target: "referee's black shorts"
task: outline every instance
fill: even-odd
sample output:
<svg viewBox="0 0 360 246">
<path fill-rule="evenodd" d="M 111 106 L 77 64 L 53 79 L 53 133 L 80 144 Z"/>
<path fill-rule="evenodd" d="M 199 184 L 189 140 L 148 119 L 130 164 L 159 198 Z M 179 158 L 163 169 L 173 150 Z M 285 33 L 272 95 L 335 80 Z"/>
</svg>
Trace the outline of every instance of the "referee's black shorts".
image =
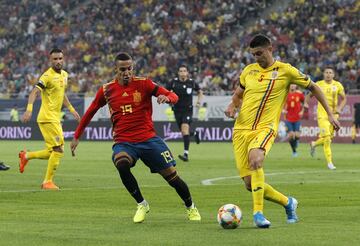
<svg viewBox="0 0 360 246">
<path fill-rule="evenodd" d="M 192 121 L 192 117 L 193 113 L 192 110 L 188 110 L 190 111 L 174 111 L 174 113 L 177 125 L 178 125 L 179 129 L 181 129 L 181 125 L 184 123 L 186 123 L 190 125 Z"/>
</svg>

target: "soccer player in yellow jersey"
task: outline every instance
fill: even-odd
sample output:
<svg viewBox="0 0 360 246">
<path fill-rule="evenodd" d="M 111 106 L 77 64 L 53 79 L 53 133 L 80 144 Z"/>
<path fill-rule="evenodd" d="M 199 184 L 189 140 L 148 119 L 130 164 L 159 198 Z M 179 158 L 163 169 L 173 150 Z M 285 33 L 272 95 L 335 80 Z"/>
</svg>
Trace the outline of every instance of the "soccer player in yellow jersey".
<svg viewBox="0 0 360 246">
<path fill-rule="evenodd" d="M 342 84 L 334 79 L 334 69 L 330 67 L 326 67 L 324 70 L 324 80 L 318 81 L 316 84 L 320 87 L 322 91 L 325 95 L 327 103 L 329 104 L 330 108 L 336 119 L 338 119 L 339 115 L 346 104 L 346 96 Z M 331 170 L 335 170 L 336 168 L 333 163 L 332 158 L 331 146 L 331 141 L 334 135 L 334 129 L 332 125 L 324 108 L 320 105 L 318 105 L 317 110 L 317 115 L 318 125 L 320 130 L 319 137 L 316 141 L 312 141 L 310 144 L 310 153 L 313 157 L 315 153 L 315 148 L 320 145 L 323 145 L 324 152 L 327 163 L 328 168 Z M 305 102 L 305 107 L 308 107 L 308 102 L 313 93 L 307 95 Z M 338 97 L 341 97 L 341 102 L 342 103 L 338 104 Z"/>
<path fill-rule="evenodd" d="M 63 53 L 61 49 L 55 48 L 50 51 L 50 59 L 51 67 L 45 72 L 41 76 L 38 82 L 29 95 L 28 104 L 25 112 L 23 116 L 23 122 L 28 122 L 31 118 L 32 114 L 33 104 L 38 94 L 40 91 L 42 100 L 40 110 L 38 114 L 37 121 L 46 144 L 46 148 L 40 151 L 28 152 L 26 150 L 22 150 L 19 154 L 19 168 L 21 174 L 30 159 L 48 159 L 48 165 L 45 177 L 41 187 L 42 189 L 53 190 L 57 190 L 60 188 L 54 184 L 53 179 L 55 171 L 57 168 L 63 155 L 63 150 L 64 140 L 62 128 L 60 122 L 60 116 L 62 105 L 64 104 L 79 122 L 80 117 L 66 96 L 65 91 L 68 79 L 68 73 L 62 69 L 64 61 L 63 57 Z"/>
<path fill-rule="evenodd" d="M 241 178 L 244 180 L 246 189 L 252 192 L 253 204 L 253 217 L 256 226 L 260 228 L 268 228 L 271 224 L 263 215 L 264 198 L 271 201 L 284 206 L 287 216 L 287 223 L 296 223 L 298 219 L 296 212 L 298 201 L 294 198 L 285 196 L 281 193 L 265 182 L 263 167 L 265 157 L 268 153 L 275 139 L 282 109 L 289 90 L 290 83 L 309 89 L 324 107 L 329 116 L 329 120 L 333 124 L 335 129 L 339 129 L 339 124 L 326 102 L 325 98 L 319 87 L 297 69 L 289 64 L 274 60 L 272 53 L 273 49 L 270 39 L 266 35 L 258 34 L 250 41 L 250 51 L 255 58 L 256 62 L 245 67 L 240 76 L 240 84 L 234 93 L 232 99 L 225 112 L 228 117 L 235 118 L 236 112 L 241 108 L 235 122 L 233 134 L 233 146 L 237 167 Z"/>
</svg>

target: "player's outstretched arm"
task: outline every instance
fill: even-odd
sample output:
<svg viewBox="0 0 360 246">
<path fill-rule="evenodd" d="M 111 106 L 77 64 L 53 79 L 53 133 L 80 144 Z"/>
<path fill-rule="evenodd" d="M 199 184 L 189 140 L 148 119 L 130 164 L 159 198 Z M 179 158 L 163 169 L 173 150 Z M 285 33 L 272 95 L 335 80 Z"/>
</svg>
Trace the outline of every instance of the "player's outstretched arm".
<svg viewBox="0 0 360 246">
<path fill-rule="evenodd" d="M 201 106 L 201 102 L 203 99 L 204 95 L 202 90 L 200 89 L 198 92 L 196 106 L 197 107 L 199 108 Z"/>
<path fill-rule="evenodd" d="M 40 91 L 41 90 L 36 87 L 34 87 L 32 91 L 30 93 L 28 98 L 28 102 L 26 110 L 23 115 L 22 118 L 22 120 L 24 123 L 29 121 L 31 119 L 33 107 L 33 103 L 34 103 L 36 99 L 38 94 Z"/>
<path fill-rule="evenodd" d="M 67 96 L 65 95 L 67 94 L 64 94 L 64 98 L 63 105 L 67 107 L 77 121 L 80 122 L 80 116 L 73 106 L 71 104 Z"/>
<path fill-rule="evenodd" d="M 345 93 L 344 95 L 339 94 L 339 96 L 341 99 L 341 101 L 338 107 L 337 108 L 337 112 L 340 114 L 345 106 L 347 101 Z"/>
<path fill-rule="evenodd" d="M 102 107 L 106 104 L 106 100 L 104 96 L 103 90 L 102 86 L 98 91 L 93 101 L 90 105 L 81 119 L 75 131 L 73 139 L 70 145 L 73 157 L 75 154 L 75 148 L 76 150 L 78 143 L 79 145 L 79 140 L 84 130 L 98 110 L 98 109 Z"/>
<path fill-rule="evenodd" d="M 304 108 L 308 108 L 309 107 L 309 103 L 311 98 L 313 95 L 310 91 L 305 97 L 304 102 Z M 310 85 L 309 88 L 311 85 L 310 83 Z"/>
<path fill-rule="evenodd" d="M 165 103 L 174 104 L 178 101 L 178 97 L 174 92 L 170 91 L 169 91 L 163 87 L 159 86 L 157 89 L 157 92 L 155 96 L 157 97 L 157 102 L 160 104 Z"/>
<path fill-rule="evenodd" d="M 243 89 L 239 86 L 235 91 L 232 97 L 231 101 L 228 106 L 224 113 L 225 113 L 226 116 L 230 118 L 235 118 L 237 112 L 240 107 L 242 98 L 243 98 L 244 89 Z"/>
<path fill-rule="evenodd" d="M 311 82 L 311 83 L 308 87 L 309 90 L 311 91 L 312 95 L 316 97 L 316 98 L 321 104 L 324 108 L 328 115 L 329 120 L 332 125 L 333 125 L 334 129 L 334 130 L 338 131 L 340 128 L 340 124 L 338 120 L 334 118 L 333 114 L 329 107 L 325 97 L 322 91 L 321 90 L 315 83 Z"/>
</svg>

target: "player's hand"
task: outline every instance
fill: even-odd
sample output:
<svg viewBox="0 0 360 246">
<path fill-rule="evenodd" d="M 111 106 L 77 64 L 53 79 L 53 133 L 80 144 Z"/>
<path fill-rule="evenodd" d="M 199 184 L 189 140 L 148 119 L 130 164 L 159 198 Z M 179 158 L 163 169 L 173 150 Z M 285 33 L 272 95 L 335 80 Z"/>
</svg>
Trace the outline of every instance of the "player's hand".
<svg viewBox="0 0 360 246">
<path fill-rule="evenodd" d="M 338 120 L 333 117 L 333 115 L 331 115 L 330 117 L 329 115 L 329 120 L 330 122 L 333 126 L 335 131 L 338 131 L 339 130 L 341 126 Z"/>
<path fill-rule="evenodd" d="M 75 112 L 72 112 L 72 114 L 77 121 L 78 122 L 80 122 L 81 117 L 80 116 L 77 111 L 73 111 Z"/>
<path fill-rule="evenodd" d="M 75 156 L 75 151 L 77 147 L 78 143 L 79 145 L 79 140 L 74 138 L 73 137 L 72 143 L 71 141 L 70 147 L 72 155 L 73 156 Z"/>
<path fill-rule="evenodd" d="M 342 111 L 339 107 L 337 107 L 336 112 L 339 116 L 340 115 Z"/>
<path fill-rule="evenodd" d="M 195 106 L 195 107 L 200 108 L 201 104 L 200 102 L 197 102 Z"/>
<path fill-rule="evenodd" d="M 227 117 L 232 118 L 234 119 L 236 116 L 237 112 L 237 108 L 231 103 L 230 103 L 225 111 L 226 112 L 224 112 Z"/>
<path fill-rule="evenodd" d="M 22 119 L 22 121 L 25 123 L 29 121 L 31 119 L 32 113 L 31 111 L 27 111 L 23 114 Z"/>
<path fill-rule="evenodd" d="M 167 96 L 163 95 L 159 95 L 157 98 L 157 100 L 158 104 L 169 103 L 170 101 L 170 100 Z"/>
</svg>

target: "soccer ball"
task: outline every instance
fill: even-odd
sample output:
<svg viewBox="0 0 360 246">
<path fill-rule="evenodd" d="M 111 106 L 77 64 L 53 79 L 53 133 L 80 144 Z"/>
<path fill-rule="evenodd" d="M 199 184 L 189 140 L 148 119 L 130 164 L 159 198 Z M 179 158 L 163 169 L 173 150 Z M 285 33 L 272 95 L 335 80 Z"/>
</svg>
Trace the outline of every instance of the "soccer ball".
<svg viewBox="0 0 360 246">
<path fill-rule="evenodd" d="M 242 213 L 240 209 L 237 205 L 231 204 L 226 204 L 221 207 L 218 211 L 217 219 L 220 226 L 224 228 L 225 229 L 233 229 L 237 228 L 240 224 L 242 219 Z"/>
</svg>

